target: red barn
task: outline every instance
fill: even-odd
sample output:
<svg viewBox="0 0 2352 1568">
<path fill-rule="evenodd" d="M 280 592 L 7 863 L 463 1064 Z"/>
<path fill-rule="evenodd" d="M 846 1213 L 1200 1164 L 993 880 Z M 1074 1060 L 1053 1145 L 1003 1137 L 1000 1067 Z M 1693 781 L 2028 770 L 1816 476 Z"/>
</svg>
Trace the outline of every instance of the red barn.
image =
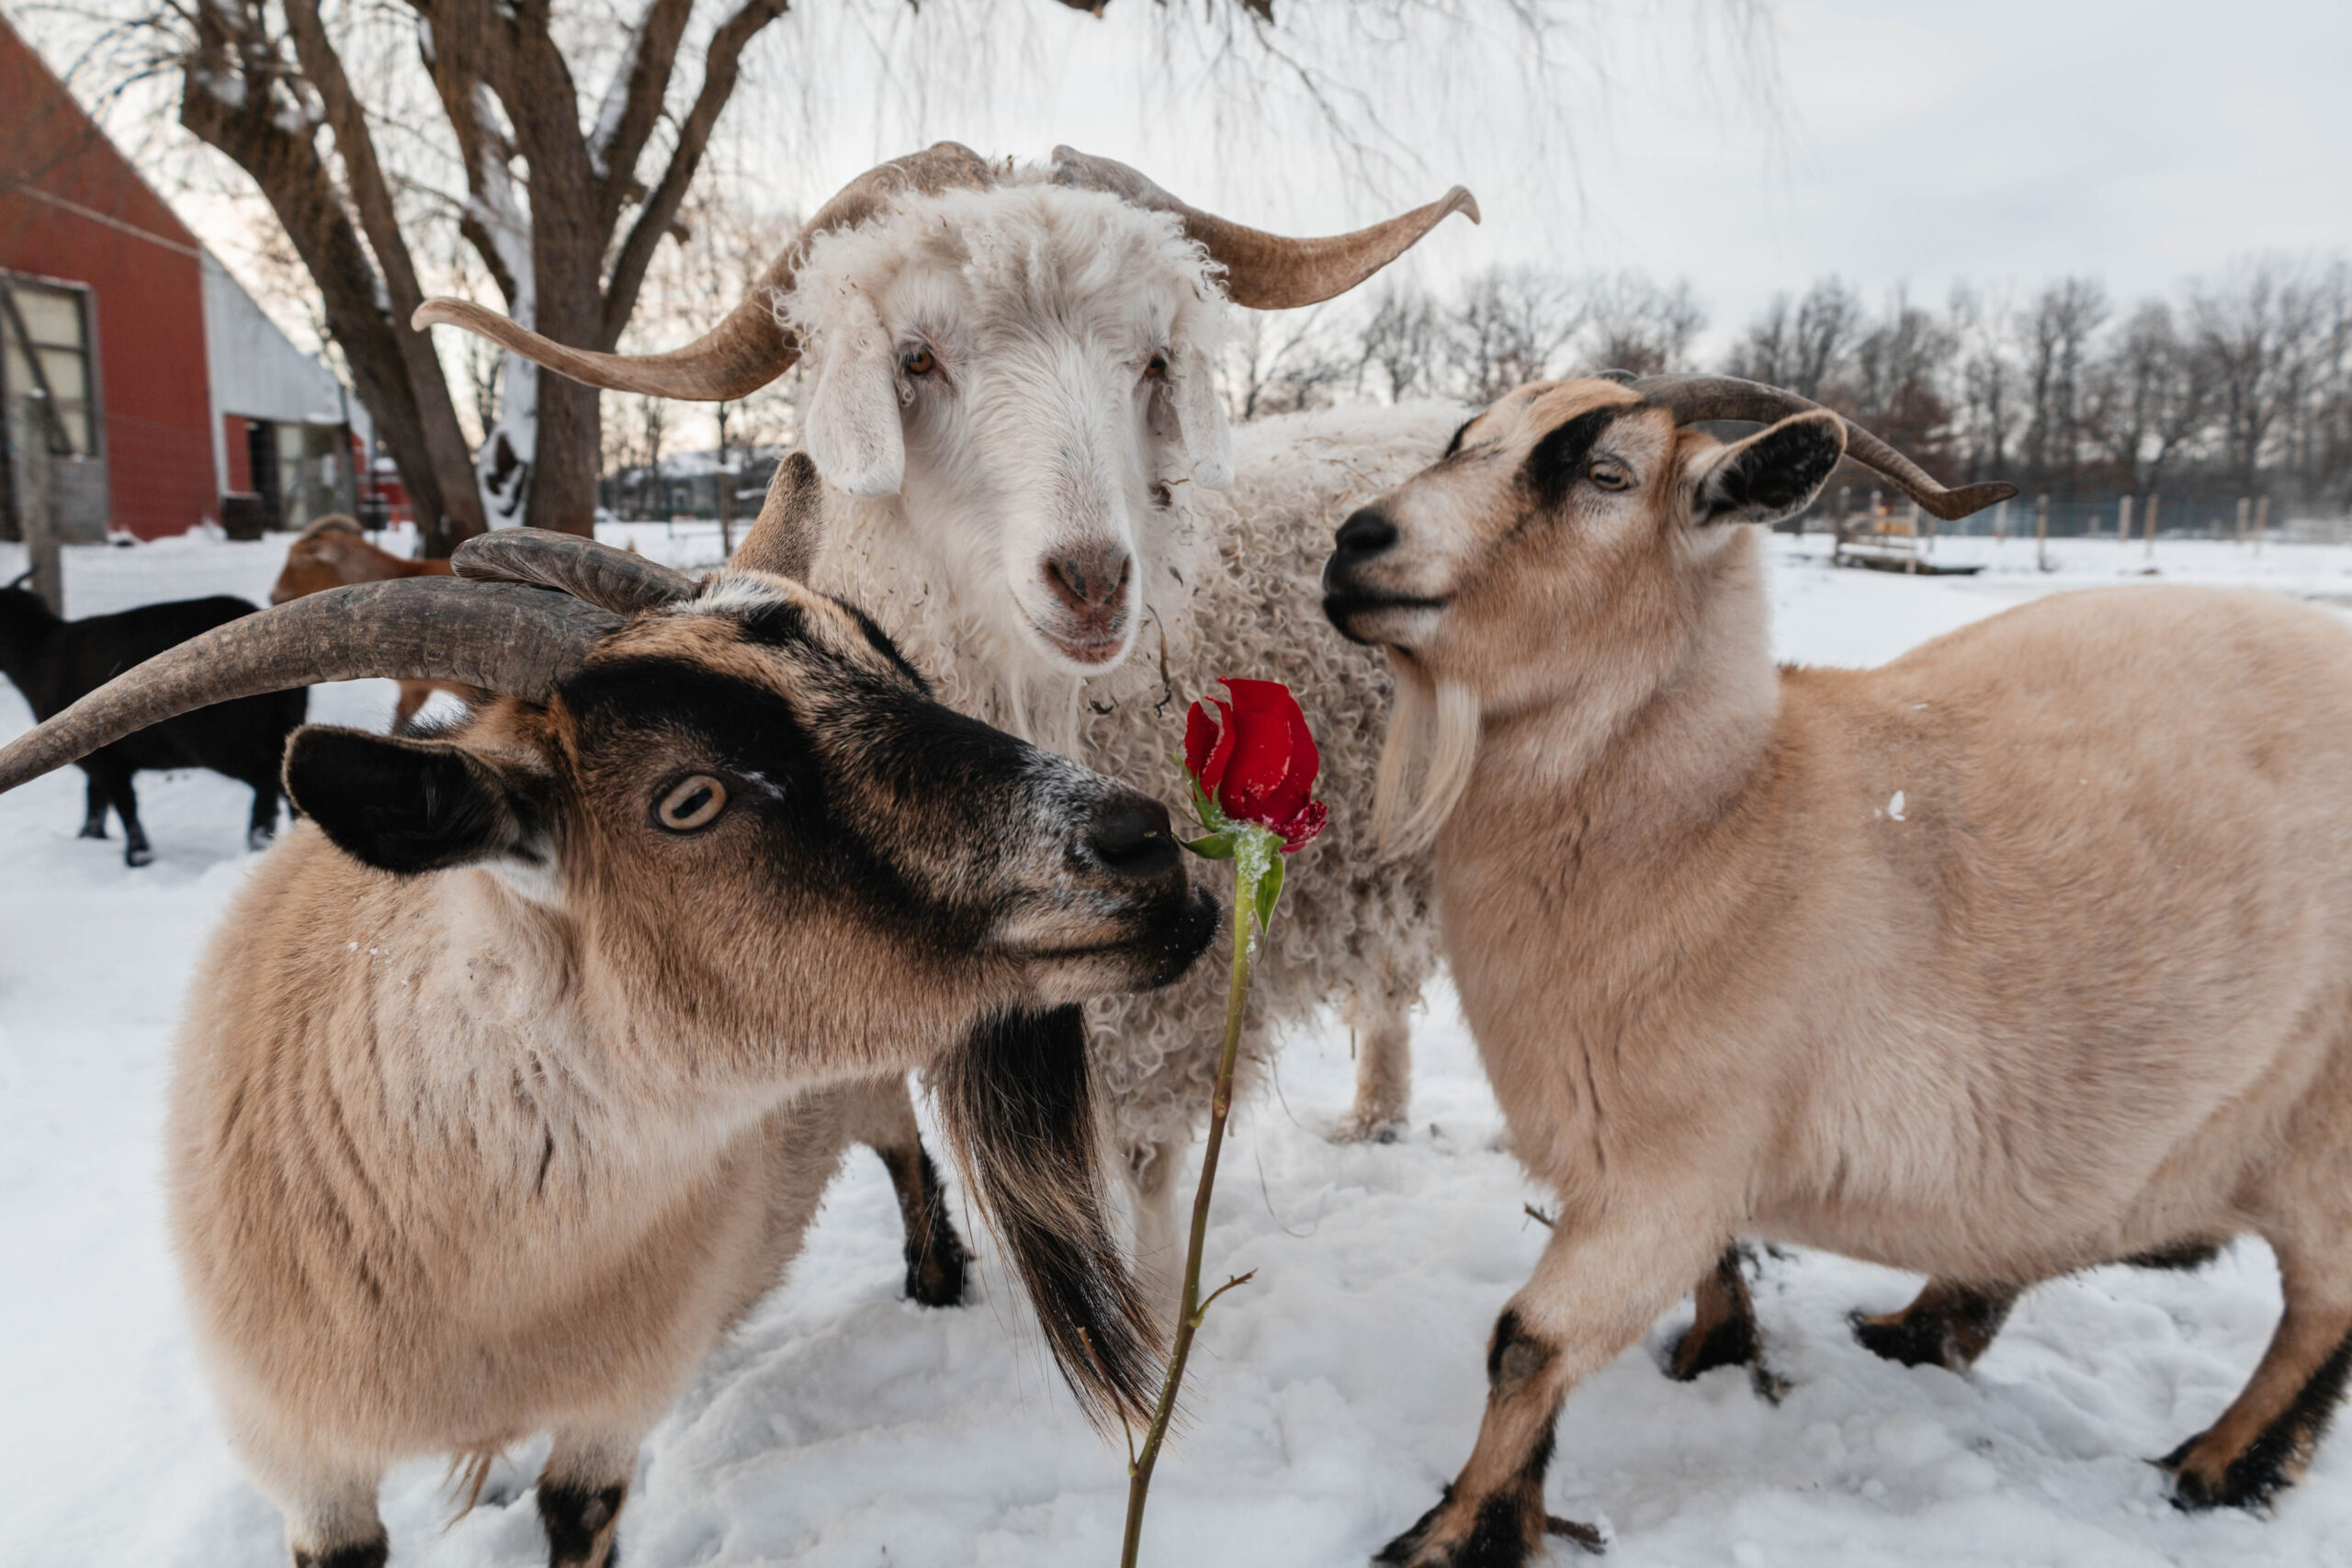
<svg viewBox="0 0 2352 1568">
<path fill-rule="evenodd" d="M 30 47 L 0 18 L 0 404 L 6 415 L 0 467 L 0 537 L 20 537 L 30 468 L 46 457 L 48 506 L 60 539 L 100 540 L 109 527 L 145 538 L 182 532 L 206 519 L 295 527 L 324 511 L 355 511 L 353 489 L 367 450 L 352 451 L 352 427 L 367 423 L 325 367 L 288 343 L 88 117 Z"/>
<path fill-rule="evenodd" d="M 196 238 L 112 145 L 22 39 L 0 23 L 0 334 L 5 334 L 10 457 L 40 434 L 40 405 L 26 395 L 45 393 L 63 432 L 49 431 L 53 459 L 53 493 L 62 535 L 86 536 L 93 523 L 148 536 L 180 532 L 217 511 L 200 251 Z M 14 481 L 4 490 L 13 513 L 19 497 Z"/>
</svg>

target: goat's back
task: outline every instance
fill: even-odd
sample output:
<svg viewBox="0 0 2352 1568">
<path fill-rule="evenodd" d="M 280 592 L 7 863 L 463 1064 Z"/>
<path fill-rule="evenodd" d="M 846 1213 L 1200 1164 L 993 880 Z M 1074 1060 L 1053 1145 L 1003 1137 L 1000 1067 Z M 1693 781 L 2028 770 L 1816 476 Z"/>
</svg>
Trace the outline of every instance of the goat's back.
<svg viewBox="0 0 2352 1568">
<path fill-rule="evenodd" d="M 2196 1223 L 2225 1235 L 2247 1218 L 2211 1210 L 2294 1117 L 2317 1114 L 2352 1131 L 2352 635 L 2334 615 L 2265 593 L 2147 587 L 2052 597 L 1962 629 L 1876 671 L 1792 671 L 1783 684 L 1781 800 L 1804 803 L 1775 846 L 1792 873 L 1773 896 L 1775 921 L 1690 1026 L 1736 1035 L 1790 1030 L 1824 1070 L 1807 1078 L 1803 1142 L 1839 1149 L 1838 1235 L 1815 1238 L 1840 1249 L 1979 1278 L 2005 1250 L 2065 1268 Z M 1802 1022 L 1726 999 L 1789 991 L 1787 975 L 1804 974 Z M 1908 1206 L 1920 1191 L 1935 1194 L 1932 1217 Z"/>
</svg>

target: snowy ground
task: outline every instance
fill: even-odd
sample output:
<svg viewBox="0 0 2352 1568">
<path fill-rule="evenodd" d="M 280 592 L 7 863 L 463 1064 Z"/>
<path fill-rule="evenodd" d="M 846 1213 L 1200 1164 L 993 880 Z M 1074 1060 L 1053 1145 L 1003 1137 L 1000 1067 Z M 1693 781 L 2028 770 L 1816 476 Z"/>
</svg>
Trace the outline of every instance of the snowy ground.
<svg viewBox="0 0 2352 1568">
<path fill-rule="evenodd" d="M 1655 1370 L 1688 1306 L 1568 1402 L 1549 1498 L 1554 1512 L 1608 1520 L 1623 1564 L 2352 1563 L 2352 1431 L 2337 1434 L 2273 1518 L 2177 1515 L 2146 1460 L 2209 1423 L 2248 1374 L 2278 1310 L 2275 1270 L 2261 1247 L 2245 1243 L 2197 1276 L 2102 1270 L 2031 1292 L 1970 1376 L 1883 1364 L 1847 1337 L 1845 1311 L 1900 1304 L 1914 1280 L 1816 1254 L 1770 1260 L 1758 1297 L 1771 1363 L 1793 1386 L 1775 1407 L 1730 1371 L 1677 1386 Z M 281 1561 L 277 1520 L 225 1454 L 192 1361 L 161 1225 L 157 1145 L 169 1037 L 200 941 L 253 861 L 242 852 L 243 791 L 209 774 L 141 781 L 156 864 L 128 872 L 119 846 L 78 842 L 80 776 L 68 771 L 0 801 L 0 1564 L 266 1564 Z M 1193 1428 L 1159 1468 L 1146 1555 L 1157 1563 L 1354 1564 L 1415 1517 L 1465 1454 L 1481 1404 L 1484 1336 L 1542 1244 L 1521 1205 L 1538 1197 L 1494 1145 L 1499 1120 L 1449 998 L 1440 991 L 1417 1030 L 1414 1134 L 1398 1147 L 1334 1147 L 1318 1135 L 1350 1096 L 1346 1035 L 1332 1028 L 1296 1040 L 1281 1063 L 1281 1094 L 1240 1114 L 1211 1236 L 1211 1268 L 1261 1273 L 1216 1309 L 1194 1361 Z M 651 1438 L 623 1531 L 631 1564 L 1108 1565 L 1116 1560 L 1124 1460 L 1091 1437 L 1053 1380 L 1011 1289 L 992 1270 L 968 1308 L 930 1313 L 898 1300 L 898 1220 L 878 1161 L 854 1157 L 797 1266 Z M 1940 557 L 1995 560 L 1978 579 L 1906 579 L 1826 568 L 1826 541 L 1774 539 L 1779 641 L 1786 658 L 1870 662 L 2029 596 L 2138 573 L 2141 549 L 2088 540 L 2052 547 L 2063 570 L 2034 571 L 2031 542 L 1946 541 Z M 398 1562 L 515 1568 L 545 1561 L 522 1450 L 493 1481 L 492 1499 L 453 1526 L 438 1464 L 416 1463 L 390 1478 L 384 1505 Z M 77 558 L 68 579 L 76 614 L 198 592 L 265 593 L 283 544 L 165 546 Z M 2167 581 L 2249 581 L 2352 603 L 2352 549 L 2159 543 Z M 391 688 L 369 682 L 317 692 L 313 717 L 380 724 Z M 703 547 L 653 528 L 640 547 L 689 562 Z M 0 739 L 28 721 L 13 691 L 0 687 Z"/>
</svg>

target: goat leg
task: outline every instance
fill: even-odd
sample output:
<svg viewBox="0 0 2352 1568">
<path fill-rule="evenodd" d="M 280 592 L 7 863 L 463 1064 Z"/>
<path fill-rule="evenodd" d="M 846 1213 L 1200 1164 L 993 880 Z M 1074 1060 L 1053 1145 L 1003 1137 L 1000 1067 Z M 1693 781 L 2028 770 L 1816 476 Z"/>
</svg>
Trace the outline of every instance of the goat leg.
<svg viewBox="0 0 2352 1568">
<path fill-rule="evenodd" d="M 1574 1385 L 1634 1343 L 1719 1250 L 1724 1231 L 1670 1206 L 1635 1208 L 1632 1192 L 1614 1192 L 1590 1219 L 1566 1211 L 1557 1220 L 1535 1274 L 1498 1316 L 1487 1353 L 1488 1400 L 1471 1459 L 1436 1506 L 1385 1548 L 1374 1562 L 1409 1568 L 1521 1568 L 1544 1552 L 1548 1534 L 1565 1534 L 1595 1551 L 1599 1535 L 1553 1519 L 1544 1507 L 1544 1490 L 1561 1404 Z"/>
<path fill-rule="evenodd" d="M 2285 1305 L 2273 1338 L 2248 1383 L 2217 1422 L 2157 1462 L 2173 1474 L 2175 1505 L 2188 1511 L 2222 1506 L 2258 1507 L 2301 1477 L 2352 1375 L 2352 1272 L 2336 1260 L 2332 1236 L 2324 1247 L 2304 1247 L 2292 1236 L 2266 1236 L 2278 1255 Z"/>
<path fill-rule="evenodd" d="M 614 1559 L 619 1517 L 636 1471 L 640 1432 L 618 1434 L 560 1427 L 537 1485 L 537 1506 L 549 1543 L 549 1568 L 607 1568 Z"/>
</svg>

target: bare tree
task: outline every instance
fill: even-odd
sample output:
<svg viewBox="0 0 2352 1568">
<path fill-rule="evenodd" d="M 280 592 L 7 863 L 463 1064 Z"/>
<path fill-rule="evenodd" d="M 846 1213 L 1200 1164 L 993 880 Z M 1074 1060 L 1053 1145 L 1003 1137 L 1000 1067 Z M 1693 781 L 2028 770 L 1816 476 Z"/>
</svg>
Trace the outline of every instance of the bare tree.
<svg viewBox="0 0 2352 1568">
<path fill-rule="evenodd" d="M 1330 405 L 1335 389 L 1351 378 L 1357 367 L 1346 342 L 1332 330 L 1332 319 L 1324 307 L 1300 313 L 1272 314 L 1251 310 L 1239 311 L 1243 322 L 1224 347 L 1221 366 L 1225 398 L 1230 416 L 1240 422 Z"/>
<path fill-rule="evenodd" d="M 1786 388 L 1816 400 L 1832 379 L 1841 372 L 1861 328 L 1864 312 L 1860 296 L 1838 277 L 1833 276 L 1816 280 L 1799 302 L 1781 293 L 1748 328 L 1725 366 L 1727 373 Z"/>
<path fill-rule="evenodd" d="M 1447 362 L 1458 391 L 1472 403 L 1487 403 L 1513 387 L 1549 376 L 1584 322 L 1584 311 L 1567 283 L 1556 275 L 1523 268 L 1493 268 L 1464 280 L 1455 305 L 1445 316 Z"/>
<path fill-rule="evenodd" d="M 1707 314 L 1686 280 L 1664 288 L 1638 273 L 1623 272 L 1589 281 L 1583 290 L 1582 353 L 1589 369 L 1624 369 L 1638 375 L 1651 375 L 1684 366 L 1690 344 L 1706 323 Z"/>
<path fill-rule="evenodd" d="M 2084 456 L 2085 379 L 2091 339 L 2110 312 L 2105 288 L 2094 278 L 2066 277 L 2042 290 L 2026 314 L 2023 328 L 2027 349 L 2026 387 L 2029 401 L 2022 453 L 2027 471 L 2037 479 L 2071 484 Z"/>
<path fill-rule="evenodd" d="M 1425 288 L 1409 281 L 1384 283 L 1373 297 L 1370 311 L 1358 332 L 1358 377 L 1375 367 L 1385 378 L 1387 400 L 1393 402 L 1434 391 L 1442 370 L 1445 343 L 1443 322 L 1436 300 Z"/>
<path fill-rule="evenodd" d="M 673 235 L 752 46 L 790 0 L 719 0 L 719 11 L 698 17 L 692 0 L 630 0 L 616 24 L 561 13 L 545 0 L 79 0 L 81 20 L 108 30 L 100 70 L 116 86 L 166 73 L 177 83 L 178 122 L 243 170 L 268 203 L 321 298 L 323 321 L 401 473 L 434 554 L 495 520 L 574 529 L 587 527 L 601 446 L 597 393 L 515 360 L 467 378 L 496 405 L 473 453 L 450 377 L 431 342 L 407 326 L 435 258 L 431 231 L 452 226 L 511 316 L 563 343 L 609 351 L 626 330 L 663 238 Z M 1553 69 L 1549 40 L 1585 0 L 1379 0 L 1361 6 L 1286 6 L 1280 28 L 1271 0 L 1207 0 L 1164 9 L 1163 38 L 1203 63 L 1219 105 L 1276 82 L 1320 119 L 1331 140 L 1383 165 L 1396 164 L 1396 130 L 1300 47 L 1301 28 L 1363 25 L 1374 56 L 1400 55 L 1431 30 L 1491 8 L 1539 73 Z M 1751 0 L 1711 0 L 1751 61 L 1770 53 Z M 831 0 L 843 15 L 912 18 L 916 0 Z M 1002 19 L 967 10 L 950 25 L 983 34 Z M 1062 0 L 1052 14 L 1102 13 L 1105 0 Z M 1015 73 L 1038 68 L 1035 51 L 1007 62 Z"/>
</svg>

